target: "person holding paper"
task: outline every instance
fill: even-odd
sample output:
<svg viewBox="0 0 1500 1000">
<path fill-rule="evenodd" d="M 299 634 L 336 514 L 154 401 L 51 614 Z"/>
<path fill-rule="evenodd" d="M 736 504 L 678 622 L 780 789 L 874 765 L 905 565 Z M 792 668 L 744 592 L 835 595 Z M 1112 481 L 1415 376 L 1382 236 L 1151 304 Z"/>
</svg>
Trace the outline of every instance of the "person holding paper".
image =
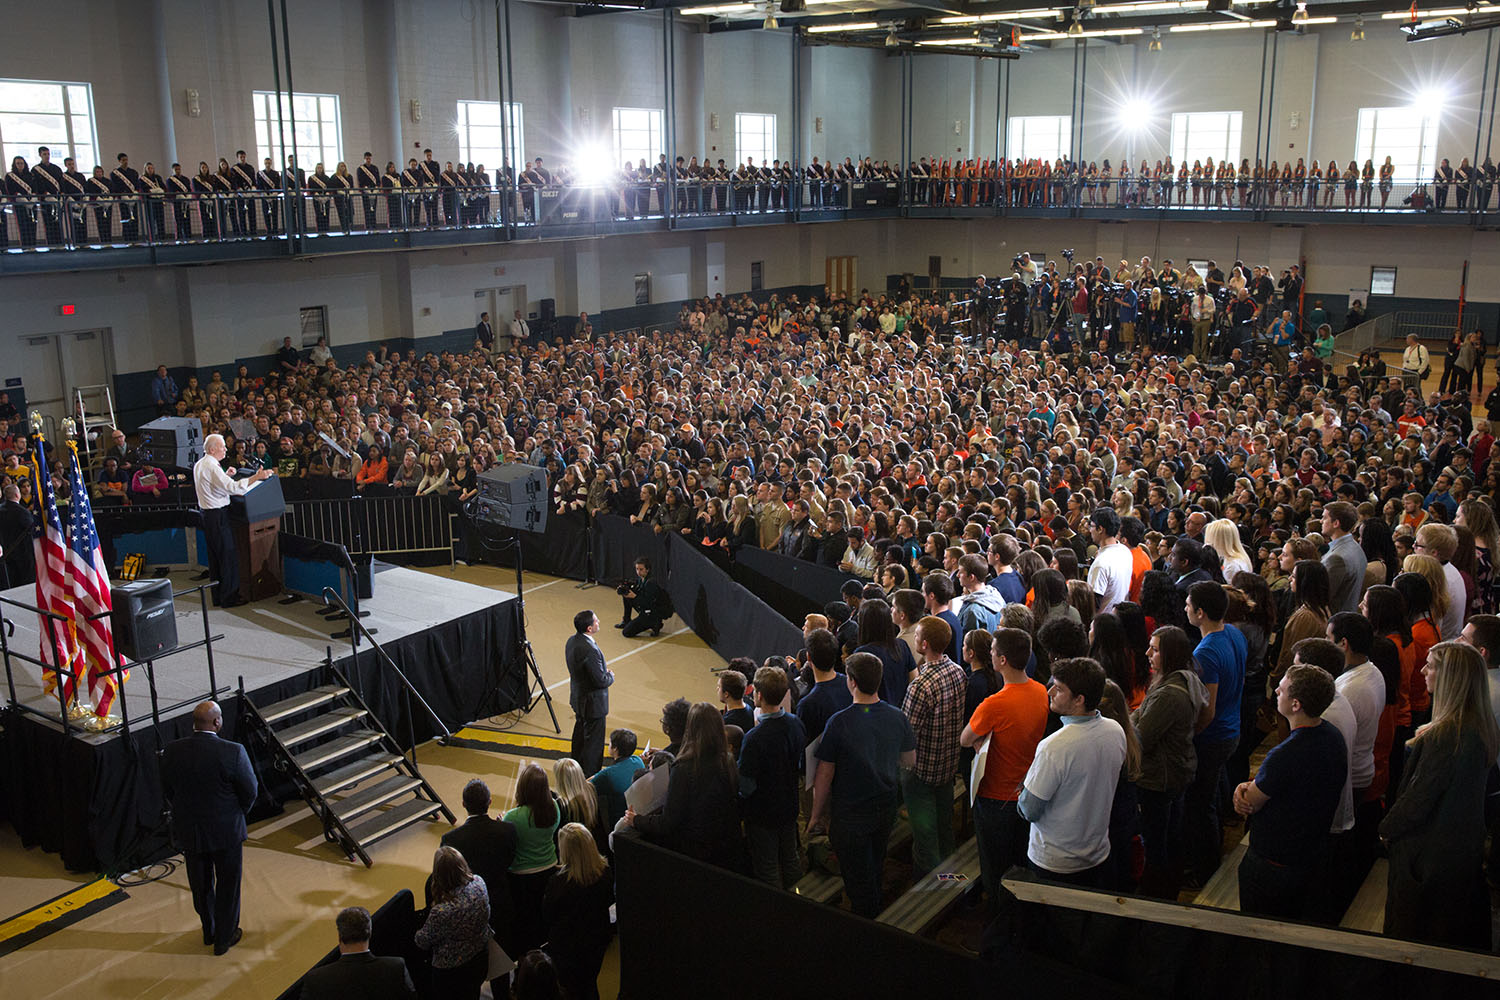
<svg viewBox="0 0 1500 1000">
<path fill-rule="evenodd" d="M 962 747 L 982 747 L 976 758 L 973 809 L 982 880 L 992 908 L 999 905 L 1004 873 L 1024 857 L 1029 826 L 1016 807 L 1022 784 L 1045 732 L 1048 715 L 1048 691 L 1024 672 L 1031 656 L 1032 638 L 1025 630 L 1002 627 L 995 632 L 991 646 L 993 666 L 1004 682 L 1000 691 L 982 701 L 959 736 Z"/>
<path fill-rule="evenodd" d="M 227 608 L 245 604 L 246 600 L 240 593 L 238 559 L 232 532 L 229 527 L 228 510 L 231 495 L 243 495 L 256 485 L 274 474 L 270 469 L 261 469 L 248 479 L 237 480 L 230 478 L 237 471 L 233 466 L 226 470 L 221 465 L 227 451 L 224 437 L 219 434 L 209 434 L 204 441 L 204 455 L 194 465 L 193 476 L 199 507 L 203 515 L 203 530 L 208 550 L 210 578 L 217 582 L 212 591 L 213 604 Z"/>
</svg>

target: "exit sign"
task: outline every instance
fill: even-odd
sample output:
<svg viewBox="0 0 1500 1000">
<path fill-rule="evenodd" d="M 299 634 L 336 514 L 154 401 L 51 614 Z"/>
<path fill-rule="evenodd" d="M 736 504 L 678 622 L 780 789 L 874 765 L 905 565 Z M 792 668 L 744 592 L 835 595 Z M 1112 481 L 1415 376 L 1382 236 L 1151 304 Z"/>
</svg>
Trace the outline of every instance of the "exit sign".
<svg viewBox="0 0 1500 1000">
<path fill-rule="evenodd" d="M 73 304 L 64 304 L 59 307 L 60 316 L 73 316 L 76 311 L 76 306 Z"/>
</svg>

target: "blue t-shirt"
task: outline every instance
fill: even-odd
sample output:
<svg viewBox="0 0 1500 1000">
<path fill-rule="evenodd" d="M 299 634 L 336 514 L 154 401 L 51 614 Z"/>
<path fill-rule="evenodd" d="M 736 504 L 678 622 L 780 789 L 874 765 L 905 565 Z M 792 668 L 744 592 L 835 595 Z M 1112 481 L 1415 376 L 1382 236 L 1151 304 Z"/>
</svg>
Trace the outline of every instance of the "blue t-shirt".
<svg viewBox="0 0 1500 1000">
<path fill-rule="evenodd" d="M 594 786 L 606 829 L 611 829 L 626 812 L 625 793 L 637 775 L 646 768 L 641 756 L 633 756 L 609 764 L 589 778 L 590 783 Z"/>
<path fill-rule="evenodd" d="M 1260 856 L 1279 865 L 1304 867 L 1319 864 L 1323 847 L 1341 799 L 1347 774 L 1347 752 L 1342 733 L 1330 722 L 1300 728 L 1293 730 L 1287 738 L 1267 753 L 1254 781 L 1270 800 L 1250 820 L 1251 848 Z"/>
<path fill-rule="evenodd" d="M 999 592 L 1008 604 L 1025 603 L 1027 589 L 1021 575 L 1015 572 L 997 574 L 990 584 Z"/>
<path fill-rule="evenodd" d="M 903 705 L 910 674 L 917 668 L 909 647 L 904 641 L 897 639 L 894 648 L 874 643 L 858 647 L 855 651 L 873 654 L 881 661 L 883 670 L 879 697 L 898 708 Z"/>
<path fill-rule="evenodd" d="M 1118 320 L 1122 323 L 1134 323 L 1136 316 L 1136 307 L 1138 299 L 1137 293 L 1132 290 L 1124 290 L 1117 296 L 1120 301 L 1117 313 Z"/>
<path fill-rule="evenodd" d="M 885 702 L 852 704 L 829 719 L 816 754 L 818 760 L 831 762 L 835 767 L 831 796 L 831 815 L 834 823 L 872 819 L 897 809 L 899 796 L 899 770 L 901 753 L 916 750 L 915 734 L 902 710 Z"/>
<path fill-rule="evenodd" d="M 964 632 L 957 613 L 950 610 L 945 610 L 936 616 L 949 624 L 952 636 L 947 652 L 948 657 L 956 663 L 963 663 L 962 652 L 962 644 Z M 904 698 L 902 702 L 895 702 L 898 706 L 904 703 Z"/>
<path fill-rule="evenodd" d="M 1240 705 L 1248 654 L 1248 643 L 1242 632 L 1232 624 L 1226 624 L 1221 630 L 1204 636 L 1194 651 L 1200 670 L 1200 677 L 1205 685 L 1217 684 L 1214 718 L 1197 738 L 1204 742 L 1218 742 L 1238 739 L 1240 730 Z"/>
<path fill-rule="evenodd" d="M 804 728 L 806 740 L 811 741 L 821 735 L 828 720 L 836 713 L 852 705 L 852 698 L 844 675 L 840 674 L 831 680 L 816 682 L 806 696 L 799 701 L 796 713 Z"/>
</svg>

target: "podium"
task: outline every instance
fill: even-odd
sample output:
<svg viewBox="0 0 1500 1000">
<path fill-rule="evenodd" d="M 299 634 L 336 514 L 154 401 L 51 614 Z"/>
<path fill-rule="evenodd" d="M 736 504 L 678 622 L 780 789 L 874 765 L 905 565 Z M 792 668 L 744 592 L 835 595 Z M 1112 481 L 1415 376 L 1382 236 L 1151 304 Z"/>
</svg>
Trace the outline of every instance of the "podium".
<svg viewBox="0 0 1500 1000">
<path fill-rule="evenodd" d="M 231 497 L 229 516 L 237 553 L 242 596 L 250 602 L 277 596 L 283 591 L 283 574 L 279 543 L 280 519 L 286 508 L 279 479 L 273 476 L 257 485 L 245 494 Z"/>
</svg>

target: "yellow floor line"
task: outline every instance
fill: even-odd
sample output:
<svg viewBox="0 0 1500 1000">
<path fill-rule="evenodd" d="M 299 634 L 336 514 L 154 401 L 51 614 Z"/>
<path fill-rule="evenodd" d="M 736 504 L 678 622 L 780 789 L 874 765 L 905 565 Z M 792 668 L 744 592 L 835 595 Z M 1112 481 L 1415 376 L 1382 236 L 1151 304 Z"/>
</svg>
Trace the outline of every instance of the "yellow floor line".
<svg viewBox="0 0 1500 1000">
<path fill-rule="evenodd" d="M 571 742 L 567 739 L 552 736 L 512 733 L 467 727 L 454 734 L 454 738 L 469 741 L 502 744 L 549 750 L 559 750 L 566 751 L 571 749 Z"/>
<path fill-rule="evenodd" d="M 16 915 L 0 924 L 0 942 L 4 942 L 42 927 L 49 923 L 67 917 L 88 905 L 123 890 L 108 880 L 101 878 L 34 908 Z"/>
</svg>

